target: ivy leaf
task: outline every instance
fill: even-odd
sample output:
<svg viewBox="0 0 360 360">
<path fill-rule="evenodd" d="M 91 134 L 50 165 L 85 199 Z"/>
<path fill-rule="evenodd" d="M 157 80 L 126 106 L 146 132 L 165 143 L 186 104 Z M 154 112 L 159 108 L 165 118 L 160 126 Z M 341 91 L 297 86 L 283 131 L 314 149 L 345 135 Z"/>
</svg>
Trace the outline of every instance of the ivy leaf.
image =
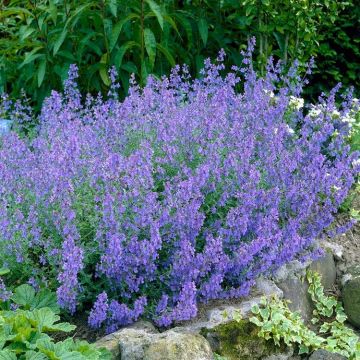
<svg viewBox="0 0 360 360">
<path fill-rule="evenodd" d="M 155 62 L 156 54 L 156 39 L 154 34 L 149 28 L 145 28 L 144 33 L 144 37 L 145 47 L 148 54 L 151 67 L 152 69 L 153 67 Z"/>
<path fill-rule="evenodd" d="M 157 18 L 159 24 L 162 30 L 163 30 L 164 18 L 163 20 L 162 12 L 160 7 L 155 1 L 151 0 L 146 0 L 146 1 L 149 6 L 151 10 L 155 15 Z"/>
<path fill-rule="evenodd" d="M 208 25 L 206 19 L 202 18 L 201 18 L 198 23 L 198 27 L 201 39 L 202 39 L 204 46 L 206 46 L 208 37 Z"/>
</svg>

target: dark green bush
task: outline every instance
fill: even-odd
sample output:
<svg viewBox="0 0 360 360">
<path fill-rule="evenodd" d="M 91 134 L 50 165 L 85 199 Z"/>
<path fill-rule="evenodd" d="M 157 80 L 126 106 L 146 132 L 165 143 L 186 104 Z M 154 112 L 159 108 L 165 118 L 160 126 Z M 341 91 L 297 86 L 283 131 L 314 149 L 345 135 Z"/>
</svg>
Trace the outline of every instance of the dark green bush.
<svg viewBox="0 0 360 360">
<path fill-rule="evenodd" d="M 117 69 L 122 83 L 122 94 L 126 93 L 131 72 L 142 85 L 150 73 L 159 76 L 167 74 L 175 64 L 188 63 L 193 75 L 200 71 L 205 57 L 215 57 L 221 47 L 228 55 L 228 63 L 239 65 L 242 59 L 239 51 L 246 47 L 249 37 L 255 35 L 257 39 L 256 57 L 259 68 L 263 71 L 266 59 L 272 54 L 286 62 L 295 59 L 305 62 L 310 56 L 320 54 L 318 82 L 312 91 L 343 79 L 347 83 L 358 80 L 355 67 L 359 56 L 358 41 L 351 33 L 358 25 L 358 17 L 354 11 L 355 5 L 346 0 L 274 0 L 108 0 L 92 1 L 84 0 L 1 0 L 0 11 L 0 92 L 8 92 L 14 97 L 18 96 L 23 87 L 38 107 L 51 89 L 60 89 L 71 63 L 77 64 L 80 71 L 80 86 L 83 92 L 107 92 L 110 82 L 108 71 L 113 64 Z M 354 62 L 347 59 L 353 54 Z"/>
</svg>

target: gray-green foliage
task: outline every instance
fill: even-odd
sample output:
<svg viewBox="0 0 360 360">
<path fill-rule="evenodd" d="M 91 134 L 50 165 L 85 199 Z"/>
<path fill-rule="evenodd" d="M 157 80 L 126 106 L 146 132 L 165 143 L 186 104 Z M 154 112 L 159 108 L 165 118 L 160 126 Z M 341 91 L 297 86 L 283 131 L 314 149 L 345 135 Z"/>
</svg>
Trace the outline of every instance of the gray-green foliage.
<svg viewBox="0 0 360 360">
<path fill-rule="evenodd" d="M 359 340 L 354 331 L 345 325 L 346 317 L 342 305 L 332 296 L 325 295 L 323 286 L 321 284 L 321 278 L 319 274 L 309 271 L 307 274 L 307 280 L 309 283 L 309 293 L 315 305 L 312 322 L 317 326 L 316 332 L 308 328 L 298 312 L 291 312 L 286 301 L 275 298 L 262 300 L 261 306 L 255 306 L 251 309 L 254 315 L 250 321 L 260 327 L 259 336 L 268 339 L 272 339 L 278 346 L 282 340 L 287 345 L 294 345 L 298 346 L 300 354 L 309 352 L 318 349 L 324 349 L 333 353 L 338 353 L 350 359 L 360 359 L 360 345 Z"/>
</svg>

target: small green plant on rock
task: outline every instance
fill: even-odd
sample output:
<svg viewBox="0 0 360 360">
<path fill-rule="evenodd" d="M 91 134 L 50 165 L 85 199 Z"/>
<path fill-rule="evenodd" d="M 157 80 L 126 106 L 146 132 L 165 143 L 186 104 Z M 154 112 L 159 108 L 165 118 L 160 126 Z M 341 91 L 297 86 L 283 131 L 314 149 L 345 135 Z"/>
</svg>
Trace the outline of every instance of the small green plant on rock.
<svg viewBox="0 0 360 360">
<path fill-rule="evenodd" d="M 333 353 L 338 353 L 352 360 L 356 360 L 360 359 L 360 342 L 354 331 L 345 325 L 347 318 L 341 304 L 333 296 L 329 296 L 324 293 L 324 289 L 321 283 L 321 276 L 317 273 L 308 271 L 307 278 L 309 285 L 308 291 L 314 303 L 315 309 L 314 308 L 312 323 L 317 326 L 317 331 L 310 330 L 306 325 L 298 312 L 293 312 L 289 310 L 288 301 L 275 298 L 268 299 L 264 298 L 259 306 L 255 305 L 252 309 L 253 316 L 249 320 L 260 328 L 258 336 L 268 339 L 272 339 L 277 346 L 282 341 L 289 346 L 297 346 L 299 349 L 299 354 L 308 353 L 317 349 L 323 349 Z"/>
</svg>

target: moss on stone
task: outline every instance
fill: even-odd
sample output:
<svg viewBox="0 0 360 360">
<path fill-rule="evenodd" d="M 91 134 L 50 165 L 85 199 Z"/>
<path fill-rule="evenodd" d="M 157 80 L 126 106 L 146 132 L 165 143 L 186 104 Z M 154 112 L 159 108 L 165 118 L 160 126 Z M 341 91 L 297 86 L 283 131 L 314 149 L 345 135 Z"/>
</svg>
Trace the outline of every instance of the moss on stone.
<svg viewBox="0 0 360 360">
<path fill-rule="evenodd" d="M 253 324 L 247 320 L 242 320 L 238 321 L 234 321 L 223 324 L 211 330 L 205 329 L 201 333 L 207 338 L 215 339 L 216 345 L 216 352 L 220 355 L 225 357 L 230 360 L 252 360 L 261 359 L 267 356 L 279 353 L 282 353 L 286 351 L 286 347 L 284 344 L 280 347 L 276 346 L 272 340 L 265 341 L 265 339 L 258 337 L 258 328 Z"/>
</svg>

